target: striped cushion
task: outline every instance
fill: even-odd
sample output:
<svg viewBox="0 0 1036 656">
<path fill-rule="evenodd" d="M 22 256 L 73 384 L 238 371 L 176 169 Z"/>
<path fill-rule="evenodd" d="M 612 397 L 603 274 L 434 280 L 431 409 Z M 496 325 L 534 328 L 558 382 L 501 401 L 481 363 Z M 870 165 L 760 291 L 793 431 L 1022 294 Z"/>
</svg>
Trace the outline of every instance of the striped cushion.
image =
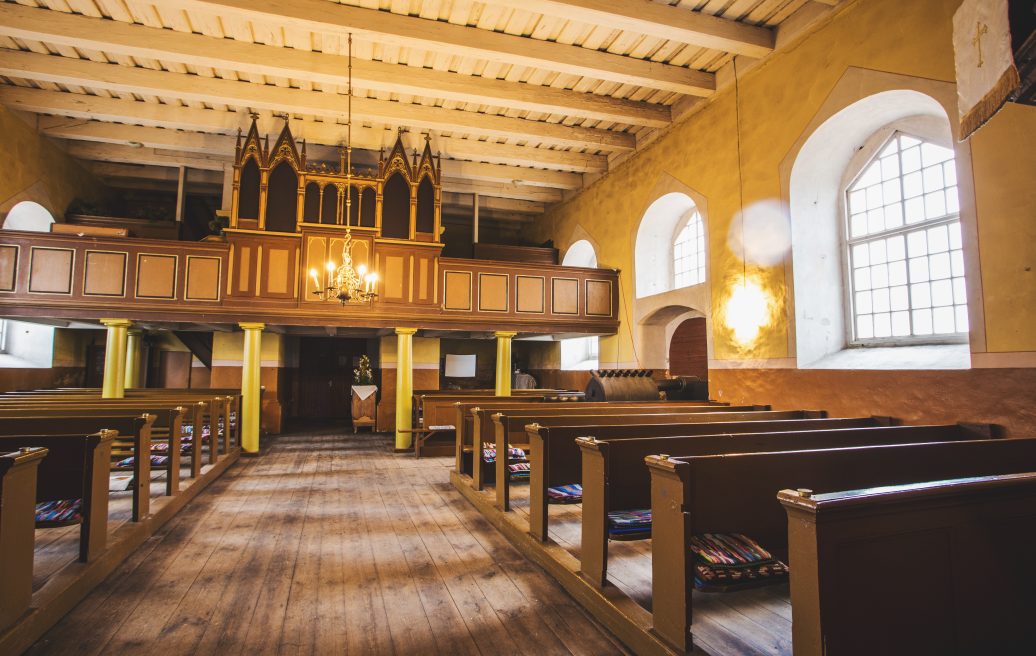
<svg viewBox="0 0 1036 656">
<path fill-rule="evenodd" d="M 495 444 L 490 442 L 483 442 L 483 461 L 487 463 L 491 463 L 495 462 L 496 456 L 496 451 Z M 508 456 L 510 460 L 526 460 L 526 454 L 523 449 L 512 447 L 508 447 Z"/>
<path fill-rule="evenodd" d="M 509 464 L 507 468 L 512 479 L 528 479 L 530 475 L 530 467 L 529 463 L 524 462 L 520 463 Z"/>
<path fill-rule="evenodd" d="M 35 513 L 35 522 L 38 527 L 49 527 L 62 526 L 82 522 L 82 499 L 70 499 L 48 501 L 36 504 Z"/>
<path fill-rule="evenodd" d="M 608 530 L 611 537 L 622 536 L 631 537 L 650 536 L 652 518 L 651 509 L 634 509 L 636 510 L 613 511 L 608 513 Z"/>
<path fill-rule="evenodd" d="M 781 582 L 787 578 L 788 568 L 752 539 L 741 534 L 729 534 L 709 533 L 691 537 L 691 549 L 695 556 L 695 587 L 704 590 L 732 590 L 764 584 Z"/>
<path fill-rule="evenodd" d="M 571 484 L 547 488 L 548 503 L 558 503 L 562 504 L 573 503 L 581 503 L 582 499 L 582 489 L 581 484 Z"/>
<path fill-rule="evenodd" d="M 161 467 L 166 465 L 169 460 L 168 456 L 152 454 L 150 458 L 151 465 L 155 467 Z M 133 456 L 121 460 L 116 463 L 116 467 L 123 468 L 132 467 L 135 461 Z"/>
</svg>

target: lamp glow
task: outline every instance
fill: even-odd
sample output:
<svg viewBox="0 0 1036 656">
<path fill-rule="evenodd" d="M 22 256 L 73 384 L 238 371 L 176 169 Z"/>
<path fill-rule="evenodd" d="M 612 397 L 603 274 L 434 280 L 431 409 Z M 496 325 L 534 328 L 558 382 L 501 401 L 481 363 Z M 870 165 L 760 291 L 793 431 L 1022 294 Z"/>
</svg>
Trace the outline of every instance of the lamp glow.
<svg viewBox="0 0 1036 656">
<path fill-rule="evenodd" d="M 769 323 L 770 304 L 766 294 L 754 280 L 747 280 L 742 284 L 736 286 L 727 301 L 724 314 L 726 323 L 732 330 L 737 341 L 742 344 L 749 344 L 757 338 L 761 328 Z"/>
</svg>

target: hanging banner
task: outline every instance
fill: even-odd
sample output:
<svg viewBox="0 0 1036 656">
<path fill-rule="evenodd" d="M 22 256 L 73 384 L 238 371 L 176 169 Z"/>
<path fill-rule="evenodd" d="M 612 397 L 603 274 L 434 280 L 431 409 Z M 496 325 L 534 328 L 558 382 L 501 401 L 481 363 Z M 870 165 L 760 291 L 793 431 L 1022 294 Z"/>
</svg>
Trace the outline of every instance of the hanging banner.
<svg viewBox="0 0 1036 656">
<path fill-rule="evenodd" d="M 996 114 L 1020 83 L 1020 77 L 1014 61 L 1008 11 L 1008 0 L 964 0 L 953 18 L 953 34 L 960 129 L 959 138 L 963 141 Z"/>
</svg>

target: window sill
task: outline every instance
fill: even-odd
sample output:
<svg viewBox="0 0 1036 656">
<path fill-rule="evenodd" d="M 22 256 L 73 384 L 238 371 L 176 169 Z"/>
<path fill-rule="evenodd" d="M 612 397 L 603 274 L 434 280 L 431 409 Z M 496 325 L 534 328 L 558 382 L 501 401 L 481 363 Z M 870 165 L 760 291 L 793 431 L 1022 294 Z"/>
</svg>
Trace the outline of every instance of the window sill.
<svg viewBox="0 0 1036 656">
<path fill-rule="evenodd" d="M 914 345 L 890 347 L 879 347 L 847 349 L 828 355 L 802 369 L 875 370 L 940 370 L 971 369 L 969 344 L 946 344 L 944 345 Z"/>
</svg>

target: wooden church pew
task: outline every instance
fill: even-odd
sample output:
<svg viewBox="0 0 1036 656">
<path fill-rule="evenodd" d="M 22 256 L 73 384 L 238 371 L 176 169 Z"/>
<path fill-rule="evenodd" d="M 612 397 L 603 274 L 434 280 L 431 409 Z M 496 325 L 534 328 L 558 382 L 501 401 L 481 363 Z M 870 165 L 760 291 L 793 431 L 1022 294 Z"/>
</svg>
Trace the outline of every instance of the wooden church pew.
<svg viewBox="0 0 1036 656">
<path fill-rule="evenodd" d="M 654 437 L 685 436 L 711 434 L 719 430 L 730 434 L 772 431 L 795 431 L 894 425 L 899 421 L 888 417 L 842 418 L 806 418 L 763 420 L 753 417 L 748 421 L 725 422 L 726 417 L 719 415 L 707 423 L 686 423 L 611 425 L 593 424 L 572 425 L 564 418 L 556 418 L 567 423 L 561 426 L 534 424 L 526 426 L 530 448 L 529 457 L 531 468 L 530 486 L 529 533 L 541 540 L 547 540 L 549 503 L 548 488 L 581 483 L 582 470 L 581 453 L 575 439 L 591 433 L 596 439 L 608 441 Z M 722 427 L 716 428 L 715 422 L 723 421 Z"/>
<path fill-rule="evenodd" d="M 661 453 L 682 456 L 846 448 L 855 446 L 888 445 L 987 439 L 994 434 L 993 427 L 952 425 L 886 426 L 805 431 L 775 431 L 733 434 L 720 432 L 723 427 L 716 426 L 712 434 L 603 441 L 590 437 L 581 437 L 576 441 L 582 453 L 582 532 L 580 554 L 582 576 L 599 588 L 606 582 L 609 537 L 608 512 L 651 508 L 651 476 L 644 464 L 646 456 Z"/>
<path fill-rule="evenodd" d="M 652 538 L 652 602 L 654 631 L 681 651 L 691 647 L 692 598 L 694 559 L 688 542 L 693 535 L 707 533 L 741 533 L 753 538 L 778 558 L 787 558 L 789 520 L 776 496 L 779 490 L 809 488 L 814 494 L 977 476 L 990 476 L 1036 471 L 1036 439 L 970 440 L 814 450 L 669 457 L 649 456 L 646 461 L 651 478 Z M 823 542 L 815 547 L 822 552 L 828 548 Z M 894 585 L 887 590 L 889 595 L 897 593 Z"/>
<path fill-rule="evenodd" d="M 491 402 L 495 400 L 510 399 L 514 397 L 501 397 L 490 394 L 485 396 L 477 395 L 460 395 L 445 394 L 441 395 L 423 395 L 419 397 L 420 413 L 415 409 L 414 428 L 408 431 L 414 434 L 414 448 L 415 456 L 428 455 L 448 455 L 455 452 L 457 439 L 456 404 L 463 401 L 482 402 Z M 542 403 L 546 397 L 542 394 L 528 394 L 523 396 L 523 402 Z M 437 435 L 442 437 L 435 446 L 428 444 Z"/>
<path fill-rule="evenodd" d="M 761 409 L 765 406 L 740 406 L 733 408 L 725 403 L 694 401 L 652 401 L 648 402 L 579 402 L 575 405 L 533 404 L 525 406 L 484 404 L 472 409 L 471 439 L 473 455 L 471 468 L 472 486 L 481 491 L 490 477 L 489 472 L 495 472 L 495 468 L 489 469 L 480 458 L 482 445 L 486 443 L 498 443 L 501 439 L 497 434 L 494 416 L 499 413 L 507 416 L 524 417 L 520 434 L 512 432 L 510 436 L 513 446 L 520 446 L 525 442 L 524 424 L 535 418 L 581 415 L 608 416 L 639 413 L 662 414 L 681 410 L 696 411 L 704 407 L 713 408 L 717 411 L 731 412 L 749 409 Z"/>
<path fill-rule="evenodd" d="M 105 549 L 107 540 L 108 496 L 111 445 L 118 434 L 114 431 L 102 431 L 94 434 L 0 436 L 0 450 L 9 451 L 23 447 L 42 447 L 48 450 L 47 457 L 40 463 L 37 475 L 36 502 L 59 500 L 82 499 L 79 556 L 80 561 L 89 562 L 97 558 Z"/>
<path fill-rule="evenodd" d="M 63 434 L 90 434 L 106 429 L 117 431 L 117 437 L 112 441 L 111 469 L 115 471 L 117 462 L 130 456 L 134 458 L 132 468 L 121 468 L 133 472 L 131 521 L 140 521 L 150 513 L 151 429 L 156 418 L 154 414 L 135 415 L 84 417 L 65 417 L 55 416 L 33 417 L 0 417 L 0 436 Z"/>
<path fill-rule="evenodd" d="M 35 415 L 57 412 L 63 414 L 106 415 L 113 412 L 137 414 L 156 414 L 159 418 L 153 427 L 152 440 L 173 439 L 170 433 L 163 435 L 160 430 L 167 424 L 162 419 L 166 411 L 183 416 L 177 427 L 169 425 L 169 430 L 177 430 L 177 440 L 183 432 L 183 426 L 190 426 L 192 435 L 200 436 L 211 415 L 211 403 L 207 401 L 156 399 L 77 399 L 73 400 L 35 399 L 18 403 L 0 402 L 0 416 L 21 416 L 27 414 Z M 189 453 L 192 477 L 196 478 L 200 475 L 202 464 L 202 440 L 193 438 Z M 215 462 L 215 448 L 210 448 L 209 462 Z"/>
<path fill-rule="evenodd" d="M 1032 592 L 1036 568 L 1036 472 L 949 480 L 811 495 L 784 489 L 777 496 L 787 513 L 793 645 L 796 656 L 939 653 L 944 654 L 1027 654 L 1036 652 L 1036 596 Z M 866 631 L 860 631 L 860 618 L 866 618 Z"/>
<path fill-rule="evenodd" d="M 531 412 L 496 413 L 493 417 L 495 440 L 498 452 L 501 444 L 509 444 L 526 450 L 530 448 L 525 428 L 530 422 L 552 424 L 571 423 L 587 425 L 656 424 L 683 423 L 703 423 L 758 419 L 822 418 L 826 416 L 822 411 L 802 410 L 771 411 L 768 406 L 683 406 L 671 409 L 659 408 L 623 408 L 586 411 L 587 414 L 547 415 Z M 510 463 L 509 454 L 505 452 L 505 460 L 497 459 L 495 473 L 498 506 L 506 510 L 508 506 L 509 492 L 509 481 L 505 475 L 501 486 L 501 475 Z"/>
<path fill-rule="evenodd" d="M 38 467 L 49 451 L 44 448 L 20 447 L 16 451 L 0 453 L 0 582 L 0 634 L 28 610 L 31 601 L 34 554 L 35 511 Z"/>
</svg>

